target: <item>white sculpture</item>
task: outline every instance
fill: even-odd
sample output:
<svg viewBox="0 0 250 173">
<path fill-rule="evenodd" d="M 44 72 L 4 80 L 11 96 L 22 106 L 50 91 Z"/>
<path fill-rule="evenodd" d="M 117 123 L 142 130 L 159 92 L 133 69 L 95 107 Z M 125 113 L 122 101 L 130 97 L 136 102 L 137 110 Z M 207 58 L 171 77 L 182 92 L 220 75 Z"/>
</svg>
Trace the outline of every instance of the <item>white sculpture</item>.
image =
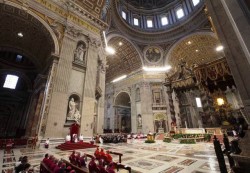
<svg viewBox="0 0 250 173">
<path fill-rule="evenodd" d="M 71 136 L 68 134 L 66 137 L 66 142 L 70 142 L 71 140 Z"/>
<path fill-rule="evenodd" d="M 79 141 L 83 141 L 83 136 L 82 133 L 79 137 Z"/>
<path fill-rule="evenodd" d="M 83 44 L 82 44 L 78 45 L 78 46 L 75 51 L 74 54 L 75 61 L 76 60 L 84 62 L 82 61 L 84 61 L 86 49 L 85 49 Z"/>
<path fill-rule="evenodd" d="M 77 108 L 76 109 L 77 103 L 75 103 L 74 98 L 71 98 L 69 102 L 68 108 L 69 106 L 69 111 L 67 116 L 67 120 L 74 120 L 78 123 L 80 123 L 81 114 L 80 113 L 78 109 Z"/>
<path fill-rule="evenodd" d="M 138 127 L 142 127 L 142 118 L 140 114 L 138 114 Z"/>
<path fill-rule="evenodd" d="M 68 118 L 73 118 L 76 111 L 76 104 L 74 100 L 74 98 L 71 98 L 70 102 L 69 100 L 69 106 L 68 104 L 69 107 Z"/>
</svg>

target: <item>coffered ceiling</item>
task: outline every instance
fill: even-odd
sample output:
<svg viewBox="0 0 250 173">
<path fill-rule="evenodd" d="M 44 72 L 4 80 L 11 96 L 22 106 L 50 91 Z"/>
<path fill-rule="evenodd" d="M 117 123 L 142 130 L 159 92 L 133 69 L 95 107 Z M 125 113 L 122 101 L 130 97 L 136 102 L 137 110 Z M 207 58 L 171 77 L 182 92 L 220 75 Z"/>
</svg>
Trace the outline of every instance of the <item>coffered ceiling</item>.
<svg viewBox="0 0 250 173">
<path fill-rule="evenodd" d="M 106 0 L 74 0 L 72 1 L 79 5 L 85 9 L 93 15 L 98 18 L 100 17 L 102 10 L 102 9 L 104 5 Z"/>
<path fill-rule="evenodd" d="M 169 53 L 168 59 L 168 63 L 174 67 L 177 67 L 181 59 L 182 59 L 187 62 L 188 65 L 190 66 L 194 64 L 200 65 L 203 64 L 213 61 L 219 58 L 223 57 L 223 51 L 219 52 L 216 51 L 216 47 L 221 44 L 220 43 L 218 39 L 217 39 L 213 36 L 209 34 L 197 34 L 186 38 L 176 43 L 172 49 Z"/>
<path fill-rule="evenodd" d="M 126 40 L 126 39 L 119 37 L 113 37 L 108 43 L 108 45 L 115 49 L 116 53 L 113 55 L 109 55 L 107 58 L 107 64 L 108 66 L 106 76 L 106 81 L 109 82 L 116 78 L 117 77 L 124 75 L 126 75 L 132 72 L 141 68 L 142 67 L 142 63 L 140 57 L 138 53 L 131 43 Z"/>
</svg>

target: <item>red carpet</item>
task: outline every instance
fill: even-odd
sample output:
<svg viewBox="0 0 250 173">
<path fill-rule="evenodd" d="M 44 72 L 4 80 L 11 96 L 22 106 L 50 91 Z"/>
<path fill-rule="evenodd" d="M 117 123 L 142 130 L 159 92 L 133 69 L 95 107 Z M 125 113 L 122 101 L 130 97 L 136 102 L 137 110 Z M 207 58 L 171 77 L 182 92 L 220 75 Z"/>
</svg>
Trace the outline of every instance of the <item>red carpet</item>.
<svg viewBox="0 0 250 173">
<path fill-rule="evenodd" d="M 155 139 L 156 140 L 163 140 L 165 135 L 166 134 L 160 134 L 156 136 Z"/>
<path fill-rule="evenodd" d="M 79 143 L 81 142 L 77 143 L 64 143 L 56 147 L 57 149 L 64 150 L 74 150 L 79 149 L 94 148 L 98 146 L 89 143 L 83 142 Z"/>
</svg>

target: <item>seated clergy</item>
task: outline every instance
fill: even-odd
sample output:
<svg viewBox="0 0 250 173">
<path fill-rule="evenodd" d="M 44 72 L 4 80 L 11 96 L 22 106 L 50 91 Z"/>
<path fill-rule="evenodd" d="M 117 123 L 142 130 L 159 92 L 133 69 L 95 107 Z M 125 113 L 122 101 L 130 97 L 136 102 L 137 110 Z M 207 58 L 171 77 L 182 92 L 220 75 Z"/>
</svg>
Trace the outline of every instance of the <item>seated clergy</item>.
<svg viewBox="0 0 250 173">
<path fill-rule="evenodd" d="M 49 148 L 49 144 L 50 142 L 48 137 L 47 140 L 45 142 L 45 148 Z"/>
<path fill-rule="evenodd" d="M 83 137 L 82 133 L 79 137 L 79 141 L 82 142 L 83 142 Z"/>
<path fill-rule="evenodd" d="M 71 155 L 69 157 L 70 163 L 75 164 L 76 162 L 76 155 L 74 154 L 76 154 L 74 150 Z"/>
<path fill-rule="evenodd" d="M 110 163 L 112 162 L 112 156 L 111 156 L 109 151 L 107 149 L 106 153 L 105 157 L 106 155 L 105 160 L 105 162 Z"/>
<path fill-rule="evenodd" d="M 98 159 L 100 158 L 100 154 L 99 147 L 97 147 L 94 154 L 97 160 Z"/>
<path fill-rule="evenodd" d="M 67 143 L 70 143 L 71 139 L 71 137 L 69 134 L 67 135 L 66 136 L 65 142 Z"/>
<path fill-rule="evenodd" d="M 73 140 L 76 144 L 78 142 L 77 135 L 78 134 L 73 134 Z"/>
<path fill-rule="evenodd" d="M 86 161 L 85 163 L 86 155 L 87 154 L 83 154 L 78 160 L 78 167 L 83 168 L 81 167 L 86 167 Z"/>
</svg>

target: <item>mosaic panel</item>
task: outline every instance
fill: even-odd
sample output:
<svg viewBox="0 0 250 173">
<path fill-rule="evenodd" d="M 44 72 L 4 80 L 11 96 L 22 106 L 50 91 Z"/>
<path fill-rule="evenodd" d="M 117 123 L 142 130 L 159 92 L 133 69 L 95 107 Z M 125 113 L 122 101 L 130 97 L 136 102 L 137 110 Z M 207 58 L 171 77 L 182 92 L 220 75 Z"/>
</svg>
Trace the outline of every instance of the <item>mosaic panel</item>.
<svg viewBox="0 0 250 173">
<path fill-rule="evenodd" d="M 179 163 L 178 164 L 180 165 L 189 166 L 197 161 L 198 160 L 187 159 Z"/>
<path fill-rule="evenodd" d="M 171 161 L 175 160 L 179 158 L 170 156 L 162 155 L 157 155 L 149 158 L 151 159 L 158 160 L 168 162 L 173 162 Z"/>
<path fill-rule="evenodd" d="M 176 166 L 172 166 L 172 167 L 166 169 L 158 173 L 175 173 L 179 172 L 184 169 L 184 168 Z"/>
<path fill-rule="evenodd" d="M 130 166 L 133 166 L 148 170 L 150 170 L 158 167 L 163 165 L 162 163 L 154 162 L 142 159 L 143 160 L 137 160 L 137 161 L 126 163 Z"/>
<path fill-rule="evenodd" d="M 126 158 L 122 158 L 123 163 L 125 161 L 126 161 L 134 159 L 134 157 L 124 157 Z"/>
<path fill-rule="evenodd" d="M 205 170 L 214 171 L 220 171 L 219 166 L 217 163 L 211 163 L 207 162 L 205 163 L 198 168 L 200 168 Z"/>
</svg>

